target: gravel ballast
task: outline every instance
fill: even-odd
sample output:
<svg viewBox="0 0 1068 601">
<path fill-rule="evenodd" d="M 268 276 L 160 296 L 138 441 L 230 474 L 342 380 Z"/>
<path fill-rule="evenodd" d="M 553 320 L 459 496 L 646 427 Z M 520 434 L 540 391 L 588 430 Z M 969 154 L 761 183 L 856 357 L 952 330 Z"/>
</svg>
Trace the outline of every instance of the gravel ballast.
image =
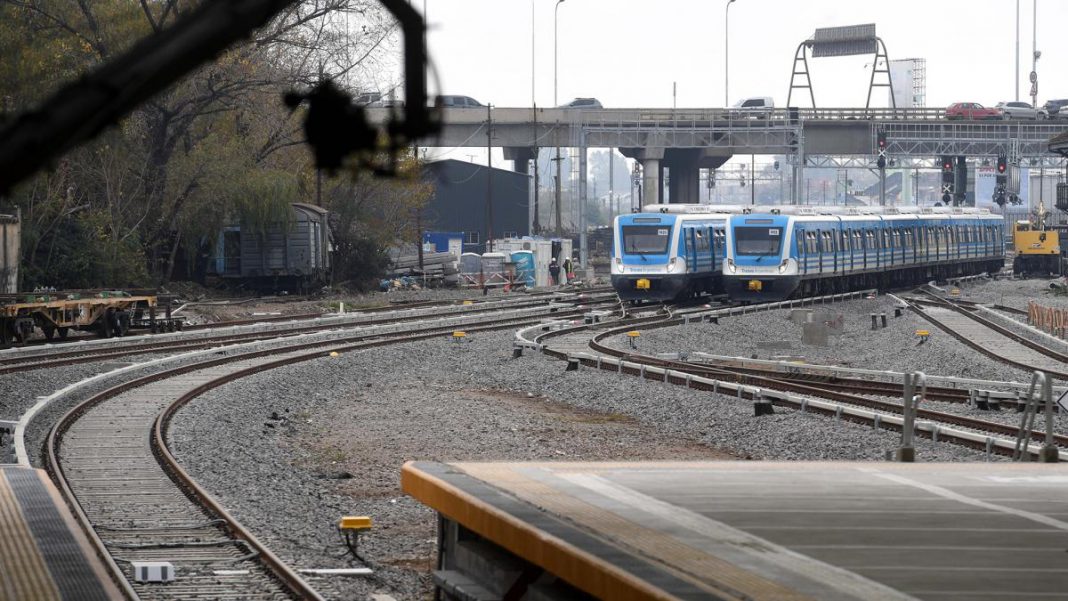
<svg viewBox="0 0 1068 601">
<path fill-rule="evenodd" d="M 699 351 L 711 354 L 763 359 L 788 358 L 815 364 L 904 372 L 921 371 L 926 374 L 1006 381 L 1029 382 L 1030 374 L 997 361 L 969 348 L 911 311 L 905 311 L 901 317 L 893 317 L 897 302 L 889 296 L 810 307 L 819 313 L 825 312 L 835 320 L 841 315 L 840 330 L 832 328 L 826 346 L 802 345 L 802 325 L 789 319 L 792 310 L 774 310 L 721 318 L 718 324 L 700 323 L 641 331 L 639 351 L 646 354 Z M 871 330 L 871 313 L 887 313 L 888 325 L 886 329 Z M 612 345 L 624 349 L 629 343 L 623 335 L 613 339 Z M 931 335 L 921 345 L 916 330 L 927 330 Z"/>
<path fill-rule="evenodd" d="M 511 354 L 512 332 L 472 334 L 469 344 L 456 345 L 446 339 L 347 353 L 253 376 L 207 393 L 179 412 L 171 432 L 172 448 L 191 474 L 282 557 L 297 567 L 341 567 L 359 564 L 345 557 L 334 524 L 341 515 L 370 515 L 377 526 L 360 544 L 376 575 L 366 580 L 333 580 L 323 589 L 348 600 L 383 591 L 400 599 L 423 599 L 429 594 L 436 522 L 432 512 L 399 492 L 399 469 L 405 460 L 584 460 L 699 459 L 882 460 L 898 443 L 900 435 L 781 408 L 773 415 L 755 419 L 751 402 L 586 368 L 565 373 L 563 363 L 530 352 L 515 360 Z M 985 454 L 918 439 L 917 454 L 922 461 L 984 461 Z"/>
</svg>

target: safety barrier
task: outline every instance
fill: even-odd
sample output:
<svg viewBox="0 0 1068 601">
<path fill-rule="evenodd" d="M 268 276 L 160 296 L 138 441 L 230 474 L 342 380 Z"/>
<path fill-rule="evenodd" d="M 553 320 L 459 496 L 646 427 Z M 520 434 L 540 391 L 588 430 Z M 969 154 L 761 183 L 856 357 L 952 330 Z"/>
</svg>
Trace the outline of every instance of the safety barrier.
<svg viewBox="0 0 1068 601">
<path fill-rule="evenodd" d="M 1068 329 L 1068 309 L 1062 308 L 1044 306 L 1032 301 L 1028 301 L 1027 313 L 1028 315 L 1028 323 L 1049 333 L 1055 336 L 1065 337 Z"/>
</svg>

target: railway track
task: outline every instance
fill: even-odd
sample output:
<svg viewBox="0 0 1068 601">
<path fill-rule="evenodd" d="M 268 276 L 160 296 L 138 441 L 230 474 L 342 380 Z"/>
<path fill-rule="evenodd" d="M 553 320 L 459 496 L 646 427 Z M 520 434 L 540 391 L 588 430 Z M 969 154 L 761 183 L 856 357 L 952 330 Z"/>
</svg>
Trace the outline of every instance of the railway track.
<svg viewBox="0 0 1068 601">
<path fill-rule="evenodd" d="M 120 383 L 83 401 L 66 413 L 50 430 L 45 446 L 47 467 L 92 541 L 131 599 L 320 599 L 319 595 L 197 485 L 175 460 L 165 441 L 170 418 L 185 403 L 211 389 L 255 373 L 339 353 L 445 336 L 460 326 L 467 331 L 496 330 L 577 315 L 585 310 L 516 309 L 506 313 L 464 315 L 460 318 L 433 317 L 416 323 L 379 325 L 339 340 L 298 342 L 283 338 L 277 347 L 239 352 L 231 356 L 202 355 L 198 360 Z M 130 561 L 172 561 L 183 578 L 166 586 L 133 582 Z"/>
<path fill-rule="evenodd" d="M 432 315 L 449 315 L 476 314 L 513 309 L 534 308 L 545 305 L 545 295 L 532 299 L 527 297 L 467 304 L 430 304 L 400 309 L 364 311 L 317 318 L 312 324 L 302 320 L 281 324 L 264 331 L 247 331 L 212 334 L 173 334 L 149 338 L 140 337 L 84 348 L 68 349 L 63 346 L 53 349 L 0 356 L 0 375 L 42 369 L 106 360 L 117 359 L 133 355 L 171 353 L 266 340 L 275 338 L 348 327 L 363 327 L 388 323 L 400 323 L 420 320 Z M 598 305 L 615 302 L 614 296 L 606 293 L 585 293 L 556 297 L 557 310 L 575 306 Z"/>
<path fill-rule="evenodd" d="M 904 302 L 917 314 L 970 347 L 998 361 L 1026 371 L 1042 371 L 1054 378 L 1068 381 L 1068 355 L 1032 340 L 981 315 L 975 304 L 946 299 L 927 291 L 923 291 L 925 298 L 903 297 Z"/>
<path fill-rule="evenodd" d="M 637 327 L 648 329 L 677 326 L 687 322 L 682 317 L 657 315 L 537 333 L 517 334 L 524 344 L 556 358 L 664 382 L 717 392 L 731 390 L 741 398 L 767 401 L 774 405 L 817 412 L 877 427 L 900 431 L 902 419 L 887 419 L 903 415 L 901 402 L 877 397 L 902 398 L 904 393 L 902 384 L 857 379 L 823 380 L 807 374 L 788 374 L 720 365 L 666 359 L 638 353 L 635 349 L 619 349 L 606 344 L 607 339 L 620 336 Z M 919 435 L 1006 455 L 1012 455 L 1012 441 L 990 437 L 1016 437 L 1018 427 L 949 412 L 920 408 L 915 417 L 928 423 L 916 431 Z M 967 399 L 967 393 L 958 389 L 929 387 L 929 400 L 961 402 Z M 1045 441 L 1045 431 L 1032 430 L 1028 438 L 1036 444 Z M 1054 435 L 1054 443 L 1068 450 L 1068 436 Z M 837 403 L 835 407 L 814 405 L 809 399 L 825 399 Z M 841 411 L 843 405 L 860 408 L 865 411 Z M 957 430 L 962 427 L 974 434 Z"/>
</svg>

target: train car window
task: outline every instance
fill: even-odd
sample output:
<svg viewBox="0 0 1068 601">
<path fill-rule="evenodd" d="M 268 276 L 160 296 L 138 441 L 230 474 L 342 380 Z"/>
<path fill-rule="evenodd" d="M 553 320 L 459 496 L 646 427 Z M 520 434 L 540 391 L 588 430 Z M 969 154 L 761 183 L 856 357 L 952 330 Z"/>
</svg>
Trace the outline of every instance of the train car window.
<svg viewBox="0 0 1068 601">
<path fill-rule="evenodd" d="M 805 255 L 804 243 L 805 239 L 805 233 L 802 231 L 798 231 L 796 238 L 797 252 L 799 256 Z"/>
<path fill-rule="evenodd" d="M 695 232 L 695 241 L 696 251 L 699 253 L 707 253 L 711 248 L 709 238 L 707 231 L 697 230 Z"/>
<path fill-rule="evenodd" d="M 758 227 L 746 226 L 744 227 L 735 227 L 734 232 L 735 252 L 739 255 L 778 255 L 781 249 L 782 227 Z"/>
<path fill-rule="evenodd" d="M 663 254 L 667 253 L 671 232 L 671 226 L 633 225 L 623 225 L 622 230 L 624 252 L 640 254 Z"/>
</svg>

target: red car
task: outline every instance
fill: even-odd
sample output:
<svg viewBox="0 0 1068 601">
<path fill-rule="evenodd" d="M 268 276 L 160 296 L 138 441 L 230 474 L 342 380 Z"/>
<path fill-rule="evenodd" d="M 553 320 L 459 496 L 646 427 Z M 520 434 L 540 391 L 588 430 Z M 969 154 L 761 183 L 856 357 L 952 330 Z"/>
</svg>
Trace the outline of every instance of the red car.
<svg viewBox="0 0 1068 601">
<path fill-rule="evenodd" d="M 977 103 L 962 102 L 953 104 L 946 109 L 945 114 L 946 119 L 991 120 L 1004 119 L 1004 114 L 1000 109 L 994 108 L 986 108 Z"/>
</svg>

